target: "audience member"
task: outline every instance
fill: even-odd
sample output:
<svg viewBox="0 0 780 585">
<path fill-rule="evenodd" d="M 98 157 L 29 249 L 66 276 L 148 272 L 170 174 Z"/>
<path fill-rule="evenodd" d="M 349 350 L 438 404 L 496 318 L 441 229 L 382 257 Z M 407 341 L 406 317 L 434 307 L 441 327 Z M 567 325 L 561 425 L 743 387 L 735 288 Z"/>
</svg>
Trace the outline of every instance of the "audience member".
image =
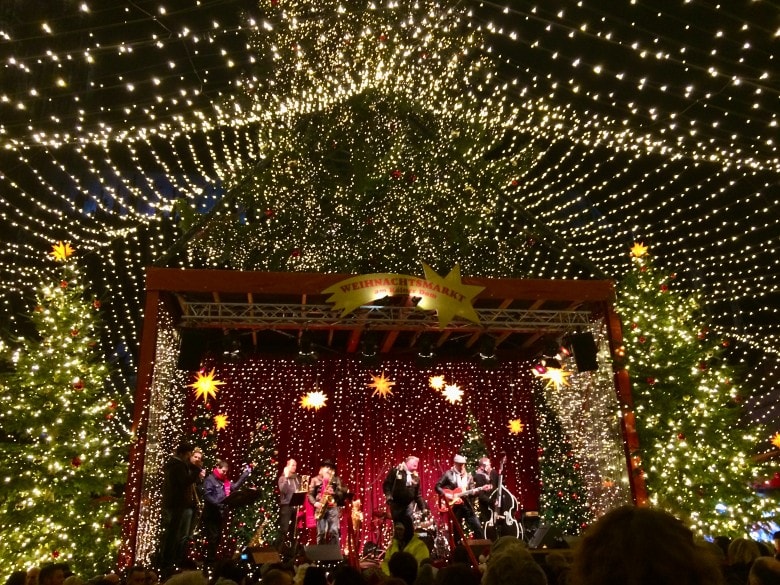
<svg viewBox="0 0 780 585">
<path fill-rule="evenodd" d="M 262 585 L 293 585 L 293 578 L 289 572 L 276 568 L 272 568 L 263 574 L 261 581 Z"/>
<path fill-rule="evenodd" d="M 181 443 L 165 463 L 163 467 L 163 477 L 161 511 L 161 538 L 159 547 L 160 561 L 162 568 L 168 572 L 183 556 L 183 548 L 187 538 L 190 522 L 190 516 L 186 513 L 192 507 L 193 487 L 197 476 L 193 474 L 189 461 L 193 453 L 194 446 L 188 443 Z"/>
<path fill-rule="evenodd" d="M 27 578 L 27 572 L 22 570 L 12 572 L 6 581 L 5 585 L 25 585 Z"/>
<path fill-rule="evenodd" d="M 624 585 L 628 584 L 707 585 L 722 583 L 722 576 L 711 554 L 695 543 L 693 533 L 679 520 L 667 512 L 645 507 L 623 506 L 606 513 L 588 529 L 575 553 L 570 576 L 572 585 Z"/>
<path fill-rule="evenodd" d="M 432 563 L 427 561 L 420 563 L 417 576 L 414 585 L 433 585 L 436 577 L 437 570 Z"/>
<path fill-rule="evenodd" d="M 414 558 L 417 565 L 423 560 L 430 557 L 430 552 L 426 544 L 414 533 L 408 541 L 405 541 L 405 525 L 401 522 L 395 522 L 394 527 L 393 538 L 390 545 L 386 551 L 380 567 L 386 576 L 392 574 L 389 568 L 389 562 L 392 557 L 399 552 L 404 552 L 411 555 Z"/>
<path fill-rule="evenodd" d="M 780 531 L 778 531 L 773 533 L 773 543 L 775 550 L 775 555 L 774 555 L 776 559 L 780 560 Z"/>
<path fill-rule="evenodd" d="M 41 567 L 38 579 L 39 585 L 62 585 L 65 579 L 66 565 L 59 563 L 53 563 Z"/>
<path fill-rule="evenodd" d="M 188 570 L 177 573 L 168 578 L 164 585 L 207 585 L 207 579 L 201 571 L 195 570 Z"/>
<path fill-rule="evenodd" d="M 147 571 L 145 567 L 139 565 L 135 565 L 128 568 L 125 572 L 125 579 L 124 581 L 125 585 L 146 585 Z"/>
<path fill-rule="evenodd" d="M 763 556 L 756 559 L 752 564 L 748 580 L 749 585 L 780 585 L 780 561 L 770 556 Z"/>
<path fill-rule="evenodd" d="M 755 541 L 745 538 L 735 538 L 731 542 L 728 548 L 728 564 L 725 571 L 726 582 L 730 585 L 747 585 L 749 572 L 754 561 L 761 556 L 760 549 Z"/>
<path fill-rule="evenodd" d="M 39 585 L 39 578 L 40 568 L 36 566 L 32 566 L 27 571 L 27 576 L 26 585 Z"/>
<path fill-rule="evenodd" d="M 481 580 L 478 574 L 473 570 L 471 566 L 461 563 L 455 563 L 439 569 L 435 577 L 434 585 L 479 585 Z"/>
<path fill-rule="evenodd" d="M 328 582 L 326 570 L 322 567 L 316 566 L 308 566 L 305 571 L 302 583 L 302 585 L 327 585 Z"/>
<path fill-rule="evenodd" d="M 567 582 L 570 565 L 568 560 L 563 553 L 556 551 L 551 551 L 545 556 L 543 569 L 546 573 L 548 582 L 552 585 L 565 585 Z"/>
<path fill-rule="evenodd" d="M 547 585 L 548 581 L 542 567 L 529 555 L 519 555 L 505 552 L 491 557 L 488 562 L 482 585 L 502 585 L 511 584 L 534 585 Z"/>
<path fill-rule="evenodd" d="M 418 560 L 414 555 L 409 552 L 404 550 L 395 552 L 388 562 L 389 574 L 393 577 L 400 578 L 408 585 L 413 585 L 417 576 L 418 568 Z M 399 524 L 402 535 L 404 528 L 403 524 Z"/>
<path fill-rule="evenodd" d="M 352 566 L 346 565 L 342 565 L 333 570 L 330 577 L 332 585 L 366 585 L 366 581 L 360 572 Z"/>
</svg>

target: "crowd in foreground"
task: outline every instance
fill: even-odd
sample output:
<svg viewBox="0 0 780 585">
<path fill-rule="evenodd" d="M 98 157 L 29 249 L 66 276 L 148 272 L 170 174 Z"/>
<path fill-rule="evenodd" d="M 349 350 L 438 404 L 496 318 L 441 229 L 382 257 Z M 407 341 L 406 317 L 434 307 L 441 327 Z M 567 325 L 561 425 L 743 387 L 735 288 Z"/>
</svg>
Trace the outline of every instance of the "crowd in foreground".
<svg viewBox="0 0 780 585">
<path fill-rule="evenodd" d="M 522 540 L 507 536 L 501 537 L 480 554 L 478 568 L 470 561 L 472 557 L 462 546 L 456 547 L 448 563 L 433 562 L 402 549 L 390 551 L 381 565 L 368 563 L 360 566 L 274 563 L 256 566 L 229 559 L 220 560 L 206 572 L 197 567 L 181 567 L 164 581 L 165 585 L 559 585 L 780 585 L 780 532 L 773 543 L 760 543 L 744 538 L 712 542 L 698 541 L 685 525 L 670 514 L 650 508 L 624 506 L 607 513 L 588 529 L 578 544 L 572 550 L 530 551 Z M 62 563 L 13 573 L 5 585 L 158 585 L 157 574 L 144 567 L 136 566 L 126 569 L 124 578 L 112 573 L 85 580 L 69 573 L 67 566 Z"/>
</svg>

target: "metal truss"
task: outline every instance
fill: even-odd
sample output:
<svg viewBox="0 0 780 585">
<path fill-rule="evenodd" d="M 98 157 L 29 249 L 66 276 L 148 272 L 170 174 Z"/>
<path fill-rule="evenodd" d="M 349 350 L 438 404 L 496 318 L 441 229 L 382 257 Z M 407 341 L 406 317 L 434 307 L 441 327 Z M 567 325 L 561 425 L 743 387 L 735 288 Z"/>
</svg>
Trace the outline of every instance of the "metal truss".
<svg viewBox="0 0 780 585">
<path fill-rule="evenodd" d="M 280 329 L 299 328 L 322 329 L 347 329 L 368 328 L 380 330 L 441 330 L 436 313 L 408 307 L 369 305 L 362 306 L 348 314 L 343 316 L 329 305 L 279 304 L 275 303 L 259 304 L 216 302 L 187 302 L 179 325 L 183 327 L 208 328 L 219 327 L 229 329 Z M 564 332 L 586 327 L 594 320 L 591 311 L 482 308 L 474 308 L 480 323 L 473 323 L 459 318 L 448 324 L 445 330 L 456 331 L 530 332 L 535 331 Z"/>
</svg>

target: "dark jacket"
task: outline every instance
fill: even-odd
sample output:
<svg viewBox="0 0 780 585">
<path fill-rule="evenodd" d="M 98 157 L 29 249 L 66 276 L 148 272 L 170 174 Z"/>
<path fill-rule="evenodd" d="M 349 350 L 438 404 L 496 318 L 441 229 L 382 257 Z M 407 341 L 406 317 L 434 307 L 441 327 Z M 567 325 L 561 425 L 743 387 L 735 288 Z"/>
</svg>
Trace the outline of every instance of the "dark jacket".
<svg viewBox="0 0 780 585">
<path fill-rule="evenodd" d="M 185 509 L 195 506 L 194 493 L 192 488 L 198 478 L 198 474 L 192 472 L 191 466 L 183 460 L 172 455 L 166 462 L 163 467 L 163 472 L 162 501 L 161 505 L 163 509 Z"/>
<path fill-rule="evenodd" d="M 404 464 L 401 464 L 391 469 L 383 483 L 383 490 L 386 500 L 391 501 L 400 506 L 407 506 L 415 501 L 419 510 L 423 510 L 427 508 L 424 500 L 420 492 L 420 479 L 417 473 L 412 473 L 410 477 L 411 483 L 407 486 L 407 471 Z"/>
<path fill-rule="evenodd" d="M 203 486 L 205 502 L 204 511 L 215 510 L 221 511 L 224 507 L 224 501 L 226 497 L 223 483 L 212 472 L 204 480 Z M 239 489 L 251 473 L 251 468 L 247 467 L 236 482 L 230 482 L 230 494 Z"/>
</svg>

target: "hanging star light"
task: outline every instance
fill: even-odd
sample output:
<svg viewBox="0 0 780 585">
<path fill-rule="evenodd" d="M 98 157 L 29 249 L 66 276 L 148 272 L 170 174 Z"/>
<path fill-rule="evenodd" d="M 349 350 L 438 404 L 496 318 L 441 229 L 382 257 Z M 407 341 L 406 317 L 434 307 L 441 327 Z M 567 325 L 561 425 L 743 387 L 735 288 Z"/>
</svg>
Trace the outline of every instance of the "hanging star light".
<svg viewBox="0 0 780 585">
<path fill-rule="evenodd" d="M 429 386 L 435 390 L 440 391 L 444 388 L 446 383 L 443 375 L 439 375 L 429 377 Z"/>
<path fill-rule="evenodd" d="M 636 241 L 631 249 L 631 253 L 632 257 L 636 258 L 640 258 L 644 256 L 648 253 L 648 247 L 641 243 L 636 243 Z"/>
<path fill-rule="evenodd" d="M 453 404 L 460 403 L 462 399 L 463 392 L 457 384 L 447 384 L 443 390 L 443 394 L 446 400 Z"/>
<path fill-rule="evenodd" d="M 311 391 L 300 398 L 300 406 L 305 409 L 312 409 L 316 411 L 325 406 L 328 397 L 321 391 L 317 390 L 318 391 Z"/>
<path fill-rule="evenodd" d="M 509 421 L 507 426 L 509 430 L 510 434 L 519 434 L 524 430 L 524 425 L 519 418 L 517 419 L 513 419 Z"/>
<path fill-rule="evenodd" d="M 372 396 L 380 395 L 378 396 L 385 399 L 390 395 L 393 395 L 392 388 L 396 383 L 385 377 L 385 373 L 384 370 L 380 376 L 371 375 L 373 382 L 366 384 L 370 388 L 374 388 Z"/>
<path fill-rule="evenodd" d="M 73 254 L 74 250 L 69 243 L 64 243 L 60 241 L 52 246 L 52 250 L 50 254 L 54 259 L 56 261 L 65 261 Z"/>
<path fill-rule="evenodd" d="M 572 374 L 572 372 L 557 368 L 552 368 L 548 367 L 542 372 L 536 369 L 532 369 L 533 374 L 536 376 L 547 380 L 545 387 L 548 388 L 553 387 L 557 390 L 559 390 L 564 386 L 569 386 L 570 384 L 568 379 Z"/>
<path fill-rule="evenodd" d="M 202 370 L 196 374 L 196 381 L 189 385 L 193 390 L 197 398 L 203 398 L 205 404 L 208 402 L 209 398 L 215 398 L 218 391 L 218 386 L 225 384 L 225 382 L 214 379 L 215 374 L 215 370 L 213 367 L 210 372 L 206 373 Z"/>
<path fill-rule="evenodd" d="M 780 449 L 780 432 L 778 432 L 772 437 L 771 441 L 774 446 Z"/>
<path fill-rule="evenodd" d="M 218 414 L 214 416 L 214 421 L 216 430 L 219 431 L 224 429 L 228 426 L 229 422 L 227 415 L 223 414 Z"/>
</svg>

